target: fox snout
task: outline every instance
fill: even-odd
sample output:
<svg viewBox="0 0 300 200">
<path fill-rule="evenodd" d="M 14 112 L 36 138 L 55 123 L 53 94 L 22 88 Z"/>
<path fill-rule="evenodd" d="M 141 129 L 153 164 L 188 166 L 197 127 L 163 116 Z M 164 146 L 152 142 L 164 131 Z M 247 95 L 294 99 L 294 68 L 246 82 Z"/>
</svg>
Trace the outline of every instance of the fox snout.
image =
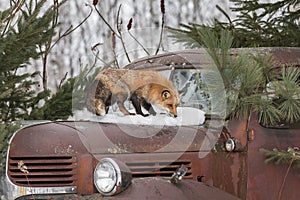
<svg viewBox="0 0 300 200">
<path fill-rule="evenodd" d="M 177 106 L 173 106 L 169 105 L 166 109 L 168 111 L 169 115 L 175 118 L 177 117 Z"/>
<path fill-rule="evenodd" d="M 173 109 L 175 110 L 169 111 L 169 112 L 175 119 L 177 116 L 177 108 Z"/>
</svg>

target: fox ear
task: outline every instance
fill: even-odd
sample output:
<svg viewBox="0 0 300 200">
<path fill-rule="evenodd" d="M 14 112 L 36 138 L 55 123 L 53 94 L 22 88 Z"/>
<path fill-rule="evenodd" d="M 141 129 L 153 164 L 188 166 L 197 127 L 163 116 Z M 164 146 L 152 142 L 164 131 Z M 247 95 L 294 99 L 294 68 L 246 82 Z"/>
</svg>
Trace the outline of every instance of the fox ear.
<svg viewBox="0 0 300 200">
<path fill-rule="evenodd" d="M 171 95 L 169 91 L 168 90 L 164 90 L 162 93 L 162 98 L 164 99 L 168 99 Z"/>
</svg>

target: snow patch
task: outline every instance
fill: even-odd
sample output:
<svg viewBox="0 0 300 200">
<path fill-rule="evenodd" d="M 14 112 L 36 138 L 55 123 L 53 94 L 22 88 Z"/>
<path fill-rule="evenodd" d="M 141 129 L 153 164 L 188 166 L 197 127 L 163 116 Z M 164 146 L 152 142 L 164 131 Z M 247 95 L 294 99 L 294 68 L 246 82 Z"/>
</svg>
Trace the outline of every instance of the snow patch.
<svg viewBox="0 0 300 200">
<path fill-rule="evenodd" d="M 140 115 L 126 115 L 122 114 L 119 110 L 115 111 L 111 111 L 104 116 L 98 116 L 87 111 L 76 111 L 74 115 L 71 119 L 76 120 L 84 120 L 101 122 L 106 123 L 126 124 L 149 125 L 156 125 L 161 126 L 165 125 L 170 126 L 181 126 L 202 125 L 205 120 L 205 112 L 201 110 L 191 107 L 178 107 L 177 110 L 178 116 L 175 118 L 166 114 L 156 114 L 155 116 L 151 115 L 144 117 Z M 128 110 L 133 113 L 134 113 L 134 110 Z"/>
</svg>

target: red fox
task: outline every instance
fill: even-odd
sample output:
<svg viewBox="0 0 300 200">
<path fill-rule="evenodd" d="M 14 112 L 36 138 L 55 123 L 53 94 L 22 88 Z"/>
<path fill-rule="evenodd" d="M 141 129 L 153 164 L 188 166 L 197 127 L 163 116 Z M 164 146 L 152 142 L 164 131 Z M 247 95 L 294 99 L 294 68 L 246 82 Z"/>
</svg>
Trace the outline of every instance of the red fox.
<svg viewBox="0 0 300 200">
<path fill-rule="evenodd" d="M 126 115 L 135 115 L 131 113 L 125 108 L 124 103 L 127 99 L 131 101 L 137 113 L 147 117 L 147 114 L 143 114 L 141 107 L 142 106 L 151 114 L 155 115 L 156 114 L 152 106 L 153 105 L 161 109 L 166 111 L 174 117 L 177 117 L 177 107 L 180 101 L 178 92 L 171 82 L 162 76 L 158 72 L 147 70 L 138 70 L 118 69 L 108 68 L 101 71 L 96 77 L 87 95 L 87 107 L 89 111 L 94 112 L 98 115 L 103 116 L 107 113 L 110 106 L 116 102 L 121 112 Z"/>
</svg>

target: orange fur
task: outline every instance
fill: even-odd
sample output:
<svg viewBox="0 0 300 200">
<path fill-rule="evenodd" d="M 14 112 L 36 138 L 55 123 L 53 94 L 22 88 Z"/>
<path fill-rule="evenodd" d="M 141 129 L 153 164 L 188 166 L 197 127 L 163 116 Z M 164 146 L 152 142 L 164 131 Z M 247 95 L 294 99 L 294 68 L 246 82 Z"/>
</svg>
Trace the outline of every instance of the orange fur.
<svg viewBox="0 0 300 200">
<path fill-rule="evenodd" d="M 165 110 L 176 117 L 177 113 L 176 109 L 179 103 L 179 97 L 177 89 L 173 85 L 173 83 L 162 76 L 157 71 L 143 70 L 139 70 L 117 69 L 109 68 L 100 72 L 95 79 L 94 84 L 102 86 L 93 90 L 94 94 L 89 93 L 88 99 L 90 99 L 87 109 L 96 111 L 97 114 L 102 115 L 106 112 L 98 108 L 104 108 L 116 102 L 118 104 L 120 111 L 126 115 L 131 114 L 124 106 L 124 102 L 127 100 L 131 100 L 138 114 L 144 115 L 139 107 L 143 106 L 148 112 L 151 108 L 150 114 L 154 114 L 151 104 Z M 112 101 L 110 103 L 106 100 Z M 96 97 L 97 101 L 94 101 Z"/>
</svg>

